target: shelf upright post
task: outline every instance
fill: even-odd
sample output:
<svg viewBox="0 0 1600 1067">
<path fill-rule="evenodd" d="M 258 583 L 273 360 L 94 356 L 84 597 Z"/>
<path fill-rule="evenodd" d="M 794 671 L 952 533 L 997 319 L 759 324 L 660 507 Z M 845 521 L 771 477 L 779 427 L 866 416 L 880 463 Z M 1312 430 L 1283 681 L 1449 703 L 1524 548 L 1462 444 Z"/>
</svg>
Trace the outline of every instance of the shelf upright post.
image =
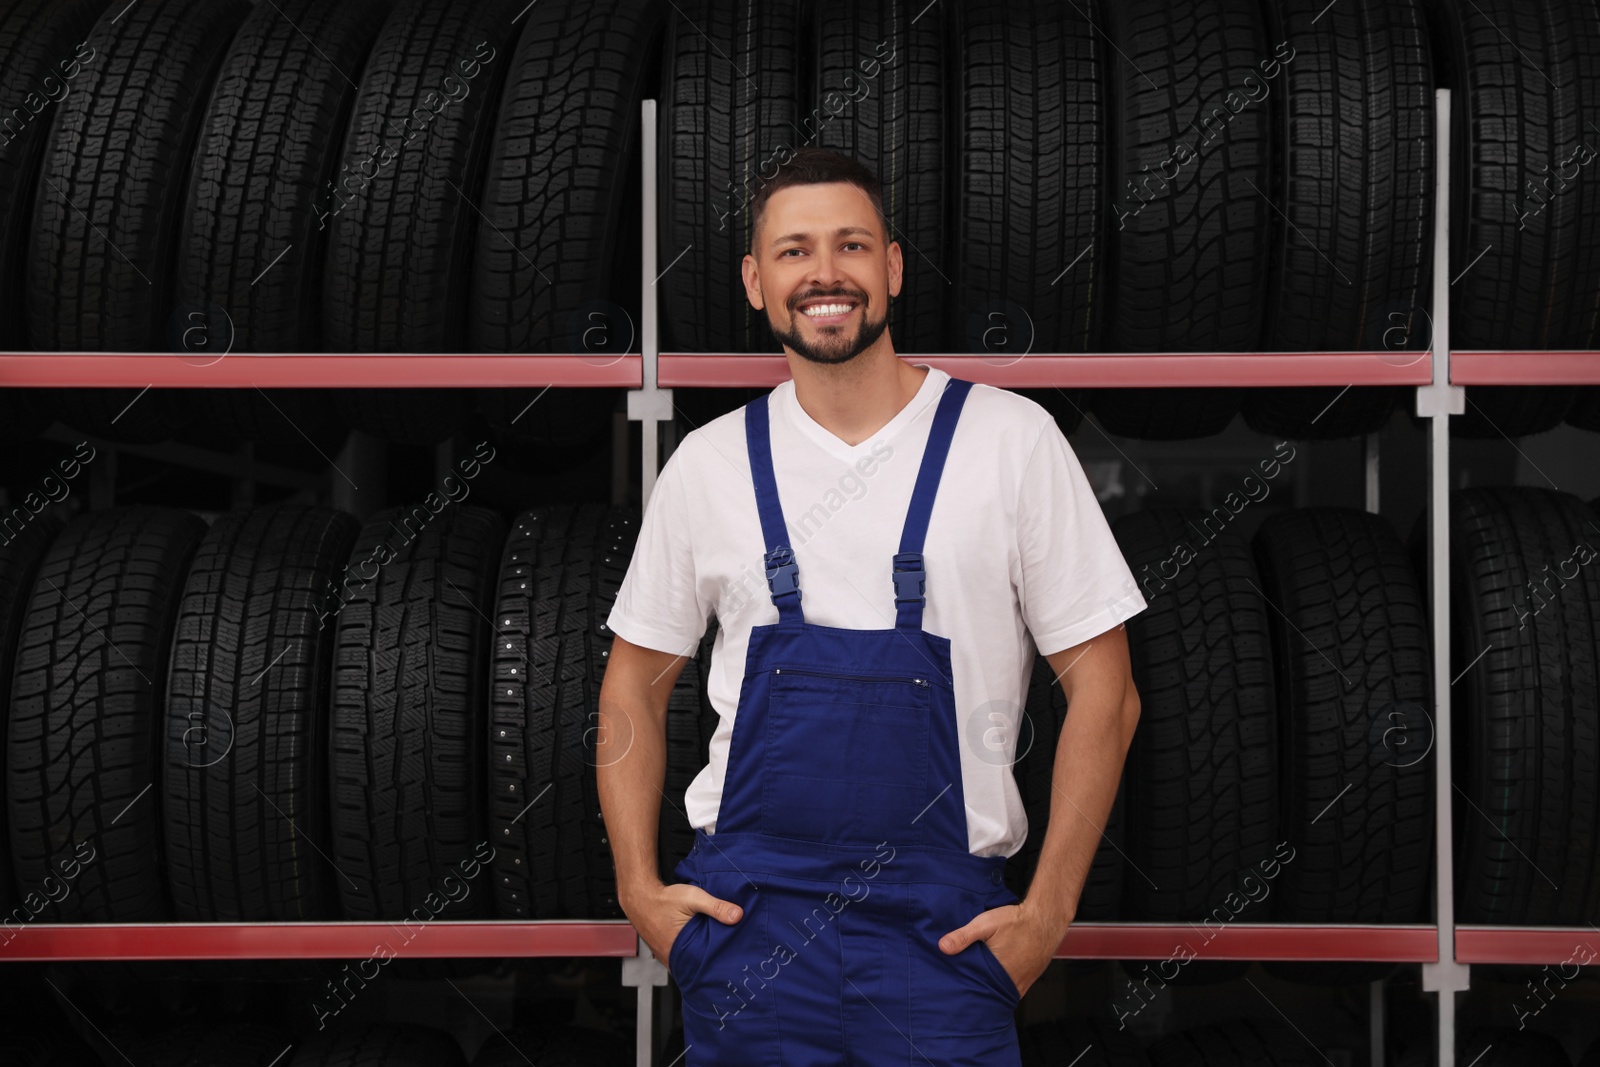
<svg viewBox="0 0 1600 1067">
<path fill-rule="evenodd" d="M 659 321 L 656 276 L 659 271 L 657 239 L 657 101 L 652 98 L 641 101 L 642 121 L 640 152 L 642 170 L 641 303 L 642 320 L 641 329 L 642 388 L 628 392 L 628 419 L 641 421 L 642 455 L 641 507 L 648 503 L 658 472 L 660 423 L 672 418 L 672 390 L 658 389 Z"/>
<path fill-rule="evenodd" d="M 1363 449 L 1365 484 L 1365 509 L 1369 514 L 1381 514 L 1380 444 L 1381 430 L 1363 435 Z"/>
<path fill-rule="evenodd" d="M 1449 276 L 1451 92 L 1440 88 L 1436 92 L 1436 197 L 1432 295 L 1433 311 L 1432 384 L 1418 387 L 1417 414 L 1430 418 L 1428 521 L 1430 539 L 1429 590 L 1432 613 L 1433 677 L 1435 708 L 1433 760 L 1435 779 L 1436 916 L 1438 931 L 1438 962 L 1422 964 L 1422 988 L 1437 993 L 1438 1067 L 1455 1067 L 1456 993 L 1470 988 L 1470 967 L 1455 960 L 1454 865 L 1452 828 L 1450 646 L 1449 522 L 1450 518 L 1449 415 L 1465 413 L 1464 386 L 1450 385 Z"/>
<path fill-rule="evenodd" d="M 627 419 L 641 421 L 642 455 L 642 485 L 641 508 L 647 504 L 658 474 L 660 423 L 671 419 L 672 392 L 658 388 L 659 314 L 655 283 L 657 271 L 657 100 L 650 98 L 642 100 L 640 154 L 642 171 L 641 298 L 641 339 L 642 389 L 627 392 Z M 622 984 L 637 989 L 636 1030 L 636 1067 L 652 1067 L 655 1053 L 653 1020 L 654 988 L 667 985 L 668 972 L 641 937 L 637 939 L 638 957 L 622 960 Z"/>
</svg>

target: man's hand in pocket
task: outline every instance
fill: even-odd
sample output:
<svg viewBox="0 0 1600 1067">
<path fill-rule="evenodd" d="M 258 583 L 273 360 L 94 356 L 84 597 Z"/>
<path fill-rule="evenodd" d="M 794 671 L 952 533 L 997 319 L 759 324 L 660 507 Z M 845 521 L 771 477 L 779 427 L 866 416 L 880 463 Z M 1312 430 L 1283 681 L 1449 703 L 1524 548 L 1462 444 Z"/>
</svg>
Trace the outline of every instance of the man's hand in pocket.
<svg viewBox="0 0 1600 1067">
<path fill-rule="evenodd" d="M 627 917 L 654 954 L 670 970 L 669 953 L 680 932 L 696 912 L 703 912 L 729 926 L 742 919 L 742 909 L 735 903 L 715 897 L 699 887 L 686 883 L 656 884 L 619 902 Z"/>
<path fill-rule="evenodd" d="M 1044 924 L 1024 905 L 1004 905 L 981 912 L 965 925 L 945 935 L 939 943 L 942 952 L 952 955 L 968 949 L 975 941 L 984 940 L 1011 978 L 1020 995 L 1024 995 L 1048 966 L 1065 933 L 1054 924 Z"/>
</svg>

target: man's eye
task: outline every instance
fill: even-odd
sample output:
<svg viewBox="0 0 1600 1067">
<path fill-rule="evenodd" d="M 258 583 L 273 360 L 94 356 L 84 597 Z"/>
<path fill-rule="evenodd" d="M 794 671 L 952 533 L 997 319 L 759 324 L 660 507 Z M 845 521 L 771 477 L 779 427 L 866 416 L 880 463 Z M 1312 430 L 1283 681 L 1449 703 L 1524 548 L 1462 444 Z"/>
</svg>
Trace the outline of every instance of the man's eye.
<svg viewBox="0 0 1600 1067">
<path fill-rule="evenodd" d="M 851 247 L 864 248 L 864 246 L 858 242 L 849 242 L 846 247 Z"/>
</svg>

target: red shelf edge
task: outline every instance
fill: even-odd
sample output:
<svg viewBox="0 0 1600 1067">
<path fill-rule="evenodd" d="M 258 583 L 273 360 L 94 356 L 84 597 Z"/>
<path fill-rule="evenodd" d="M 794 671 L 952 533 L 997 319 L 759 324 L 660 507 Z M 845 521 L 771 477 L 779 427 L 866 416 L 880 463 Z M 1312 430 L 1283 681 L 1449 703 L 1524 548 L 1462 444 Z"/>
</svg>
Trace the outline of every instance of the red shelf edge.
<svg viewBox="0 0 1600 1067">
<path fill-rule="evenodd" d="M 1455 933 L 1455 954 L 1458 962 L 1470 964 L 1561 964 L 1569 962 L 1582 965 L 1584 960 L 1600 961 L 1600 931 L 1592 927 L 1519 927 L 1481 925 L 1457 925 Z"/>
<path fill-rule="evenodd" d="M 0 929 L 0 961 L 228 959 L 356 959 L 376 956 L 450 958 L 634 957 L 638 935 L 626 920 L 526 922 L 503 920 L 475 922 L 454 921 L 407 925 L 403 922 L 55 924 L 10 926 Z M 1235 924 L 1209 929 L 1191 924 L 1133 924 L 1084 922 L 1072 925 L 1054 958 L 1348 960 L 1390 962 L 1433 962 L 1437 957 L 1437 929 L 1427 925 Z"/>
<path fill-rule="evenodd" d="M 1088 387 L 1321 386 L 1376 385 L 1407 386 L 1427 385 L 1432 381 L 1432 355 L 1428 352 L 1356 352 L 1290 353 L 1254 352 L 1250 353 L 1032 354 L 1012 360 L 985 354 L 896 354 L 907 362 L 932 366 L 964 379 L 1007 388 Z M 658 376 L 661 387 L 771 387 L 791 378 L 787 357 L 781 354 L 665 353 L 659 355 Z"/>
<path fill-rule="evenodd" d="M 249 923 L 40 924 L 0 929 L 0 960 L 330 959 L 419 958 L 630 957 L 637 955 L 637 934 L 627 921 L 444 921 L 422 924 L 397 922 Z"/>
<path fill-rule="evenodd" d="M 1600 352 L 1574 351 L 1468 351 L 1451 352 L 1451 384 L 1463 385 L 1600 385 Z"/>
<path fill-rule="evenodd" d="M 295 388 L 564 387 L 641 388 L 642 355 L 369 353 L 365 354 L 234 353 L 211 363 L 203 357 L 171 353 L 28 353 L 0 353 L 0 386 L 29 387 Z M 966 379 L 1008 388 L 1088 387 L 1417 386 L 1432 382 L 1432 352 L 1251 352 L 1247 353 L 1033 354 L 1006 360 L 987 354 L 899 354 L 902 360 L 934 366 Z M 1600 351 L 1461 351 L 1450 354 L 1453 385 L 1600 385 Z M 790 378 L 787 357 L 781 354 L 665 353 L 658 356 L 661 387 L 772 387 Z"/>
<path fill-rule="evenodd" d="M 1074 923 L 1054 958 L 1108 958 L 1186 961 L 1232 959 L 1403 962 L 1437 962 L 1438 928 L 1427 924 L 1364 925 L 1344 924 L 1237 923 L 1207 928 L 1189 923 L 1169 924 Z"/>
<path fill-rule="evenodd" d="M 641 388 L 643 369 L 640 354 L 609 356 L 553 354 L 535 355 L 473 355 L 385 353 L 363 354 L 230 354 L 212 363 L 200 357 L 169 353 L 0 353 L 0 386 L 38 387 L 213 388 L 397 388 L 460 387 L 497 388 L 535 388 L 543 386 Z"/>
</svg>

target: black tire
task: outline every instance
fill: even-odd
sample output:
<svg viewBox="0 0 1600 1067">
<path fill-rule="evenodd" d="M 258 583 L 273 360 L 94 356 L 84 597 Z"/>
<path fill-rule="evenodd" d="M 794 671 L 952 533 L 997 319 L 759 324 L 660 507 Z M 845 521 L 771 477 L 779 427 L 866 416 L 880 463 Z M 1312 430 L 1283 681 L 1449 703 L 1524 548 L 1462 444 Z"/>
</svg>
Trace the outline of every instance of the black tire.
<svg viewBox="0 0 1600 1067">
<path fill-rule="evenodd" d="M 20 885 L 37 886 L 56 874 L 70 881 L 70 891 L 45 911 L 52 921 L 161 922 L 169 913 L 158 856 L 162 853 L 159 796 L 147 796 L 157 780 L 161 713 L 165 696 L 167 654 L 187 566 L 206 526 L 189 512 L 139 506 L 96 512 L 73 519 L 56 538 L 39 571 L 29 602 L 10 691 L 6 787 L 15 875 Z"/>
<path fill-rule="evenodd" d="M 332 198 L 323 309 L 325 345 L 339 352 L 449 352 L 462 350 L 467 336 L 468 294 L 483 172 L 493 132 L 500 91 L 521 24 L 511 22 L 520 6 L 513 0 L 460 5 L 441 0 L 399 0 L 370 52 L 339 157 L 346 176 Z M 434 114 L 424 142 L 413 144 L 415 111 Z M 467 92 L 457 99 L 447 79 Z M 369 179 L 364 164 L 379 172 Z"/>
<path fill-rule="evenodd" d="M 1452 101 L 1451 343 L 1454 348 L 1512 350 L 1593 349 L 1600 340 L 1596 311 L 1600 290 L 1600 188 L 1580 175 L 1570 187 L 1538 199 L 1528 189 L 1546 166 L 1554 177 L 1579 145 L 1600 149 L 1590 123 L 1600 124 L 1600 7 L 1595 0 L 1435 0 L 1438 49 Z M 1466 413 L 1451 417 L 1453 435 L 1494 438 L 1540 433 L 1561 423 L 1574 393 L 1567 387 L 1468 387 Z"/>
<path fill-rule="evenodd" d="M 490 674 L 490 838 L 495 844 L 494 877 L 499 917 L 532 919 L 621 918 L 613 863 L 598 797 L 596 773 L 600 735 L 598 727 L 598 693 L 612 637 L 605 623 L 637 538 L 639 518 L 635 509 L 611 509 L 596 503 L 535 508 L 517 517 L 501 558 Z M 614 738 L 624 755 L 632 740 Z"/>
<path fill-rule="evenodd" d="M 484 685 L 488 678 L 489 608 L 506 524 L 495 512 L 445 502 L 436 515 L 427 504 L 381 511 L 364 525 L 336 593 L 323 610 L 334 609 L 337 619 L 332 706 L 332 859 L 344 917 L 349 919 L 478 918 L 494 913 L 477 865 L 490 858 L 484 814 Z M 467 885 L 458 899 L 445 883 L 452 878 Z"/>
<path fill-rule="evenodd" d="M 169 351 L 176 240 L 188 171 L 206 100 L 231 37 L 252 8 L 246 0 L 150 0 L 116 12 L 105 10 L 88 38 L 98 57 L 85 67 L 57 110 L 35 194 L 28 292 L 28 325 L 33 348 L 43 351 Z M 140 396 L 137 389 L 70 390 L 60 397 L 64 420 L 99 437 L 133 444 L 164 440 L 190 419 L 190 408 L 156 389 L 138 400 L 125 418 L 110 419 Z"/>
<path fill-rule="evenodd" d="M 951 235 L 951 256 L 926 255 L 936 264 L 955 263 L 951 279 L 910 275 L 913 253 L 908 251 L 907 285 L 917 284 L 933 309 L 916 312 L 932 318 L 945 307 L 952 350 L 1021 359 L 1026 352 L 1098 352 L 1105 334 L 1105 209 L 1107 110 L 1101 87 L 1106 45 L 1098 0 L 1062 5 L 1041 1 L 973 0 L 946 17 L 951 76 L 947 79 L 954 171 L 943 227 Z"/>
<path fill-rule="evenodd" d="M 1112 525 L 1118 545 L 1140 585 L 1147 607 L 1127 620 L 1128 641 L 1142 712 L 1127 760 L 1125 780 L 1129 796 L 1125 848 L 1131 869 L 1124 881 L 1125 915 L 1136 921 L 1209 920 L 1220 906 L 1223 921 L 1263 919 L 1268 909 L 1240 888 L 1244 879 L 1274 865 L 1279 833 L 1276 705 L 1267 606 L 1262 602 L 1256 566 L 1245 539 L 1225 527 L 1167 579 L 1161 575 L 1178 545 L 1193 544 L 1195 531 L 1210 528 L 1210 514 L 1159 506 L 1124 515 Z"/>
<path fill-rule="evenodd" d="M 390 4 L 387 0 L 277 0 L 257 6 L 235 37 L 208 100 L 186 194 L 176 268 L 176 289 L 180 314 L 226 312 L 226 321 L 207 322 L 213 331 L 222 332 L 230 322 L 232 349 L 241 352 L 315 352 L 321 350 L 320 309 L 329 191 L 338 163 L 339 143 L 356 96 L 355 83 Z M 209 394 L 234 395 L 235 390 L 206 390 Z"/>
<path fill-rule="evenodd" d="M 632 1067 L 636 1059 L 632 1046 L 613 1034 L 586 1028 L 562 1026 L 543 1033 L 521 1028 L 489 1037 L 472 1060 L 472 1067 L 525 1067 L 530 1063 L 543 1067 Z"/>
<path fill-rule="evenodd" d="M 454 1038 L 447 1032 L 422 1026 L 372 1024 L 315 1034 L 299 1046 L 284 1067 L 467 1067 L 467 1062 Z"/>
<path fill-rule="evenodd" d="M 399 0 L 370 51 L 339 156 L 343 176 L 329 195 L 328 248 L 323 293 L 323 343 L 330 352 L 454 353 L 466 350 L 473 248 L 479 224 L 478 205 L 502 84 L 522 22 L 512 22 L 522 4 L 508 0 L 463 5 L 444 0 Z M 472 392 L 462 389 L 361 389 L 347 397 L 349 417 L 360 430 L 400 443 L 436 443 L 446 439 L 472 414 Z M 435 117 L 422 120 L 426 137 L 416 142 L 418 112 Z"/>
<path fill-rule="evenodd" d="M 561 0 L 530 8 L 506 77 L 487 167 L 473 263 L 470 338 L 473 352 L 623 353 L 631 349 L 633 315 L 617 315 L 637 303 L 637 278 L 628 292 L 612 286 L 622 240 L 623 196 L 634 168 L 640 107 L 651 46 L 659 44 L 663 7 L 657 0 L 603 0 L 597 5 Z M 591 309 L 609 318 L 597 332 Z M 614 333 L 622 345 L 608 343 Z"/>
<path fill-rule="evenodd" d="M 1600 641 L 1600 571 L 1577 563 L 1574 553 L 1594 554 L 1600 532 L 1592 510 L 1571 494 L 1521 487 L 1483 487 L 1453 492 L 1449 520 L 1451 565 L 1453 749 L 1456 903 L 1458 920 L 1467 923 L 1573 925 L 1600 920 L 1600 782 L 1600 739 L 1590 727 L 1598 718 L 1596 656 Z M 1410 546 L 1414 566 L 1422 571 L 1425 515 L 1413 527 Z"/>
<path fill-rule="evenodd" d="M 1272 891 L 1274 919 L 1289 922 L 1396 923 L 1423 921 L 1430 903 L 1434 815 L 1431 753 L 1433 706 L 1426 598 L 1401 541 L 1383 518 L 1356 509 L 1324 507 L 1282 512 L 1261 524 L 1253 543 L 1272 639 L 1279 723 L 1281 835 L 1294 851 Z"/>
<path fill-rule="evenodd" d="M 658 188 L 661 205 L 658 228 L 663 350 L 689 352 L 781 352 L 767 324 L 766 312 L 755 310 L 736 281 L 743 257 L 750 251 L 754 198 L 763 170 L 781 165 L 792 152 L 799 118 L 799 71 L 803 68 L 802 21 L 798 0 L 774 0 L 761 4 L 731 5 L 697 0 L 675 4 L 665 38 L 659 115 Z"/>
<path fill-rule="evenodd" d="M 40 566 L 65 520 L 60 512 L 46 507 L 35 516 L 23 505 L 0 517 L 0 694 L 10 694 L 20 633 L 23 627 L 27 606 Z M 22 915 L 9 916 L 18 920 L 31 913 L 39 902 L 39 885 L 14 885 L 7 849 L 0 849 L 0 908 L 9 912 L 15 902 L 24 904 Z M 0 840 L 5 840 L 6 809 L 0 803 Z M 0 729 L 0 745 L 4 745 L 4 731 Z"/>
<path fill-rule="evenodd" d="M 109 0 L 8 0 L 0 6 L 0 97 L 6 110 L 0 113 L 0 352 L 24 349 L 30 344 L 25 324 L 28 250 L 31 218 L 41 159 L 50 139 L 49 128 L 58 92 L 68 96 L 92 48 L 85 45 L 90 31 Z"/>
<path fill-rule="evenodd" d="M 1255 0 L 1203 0 L 1176 13 L 1162 0 L 1116 0 L 1105 5 L 1109 38 L 1121 55 L 1107 59 L 1110 184 L 1114 199 L 1106 223 L 1109 350 L 1123 352 L 1252 351 L 1262 334 L 1269 234 L 1272 130 L 1266 109 L 1234 91 L 1240 71 L 1273 61 Z M 1223 431 L 1239 409 L 1240 390 L 1229 386 L 1194 389 L 1122 388 L 1095 390 L 1092 404 L 1102 426 L 1111 434 L 1156 439 L 1202 437 Z M 1187 146 L 1186 164 L 1176 160 L 1177 144 Z M 1167 161 L 1177 168 L 1170 180 L 1160 170 Z M 1238 95 L 1245 105 L 1237 112 L 1226 102 Z M 1152 190 L 1149 174 L 1164 187 Z M 1223 142 L 1209 147 L 1220 131 Z"/>
<path fill-rule="evenodd" d="M 1269 41 L 1287 41 L 1296 52 L 1267 103 L 1275 129 L 1276 156 L 1272 248 L 1263 347 L 1269 351 L 1426 351 L 1431 332 L 1424 323 L 1430 300 L 1435 174 L 1433 75 L 1428 29 L 1419 0 L 1364 0 L 1328 9 L 1312 0 L 1269 0 L 1264 5 Z M 1247 388 L 1241 411 L 1248 425 L 1264 435 L 1302 439 L 1337 439 L 1377 432 L 1387 424 L 1400 395 L 1399 387 Z"/>
<path fill-rule="evenodd" d="M 1160 1038 L 1147 1049 L 1151 1067 L 1312 1067 L 1326 1061 L 1316 1046 L 1287 1026 L 1243 1020 L 1199 1026 Z"/>
<path fill-rule="evenodd" d="M 348 559 L 361 524 L 345 513 L 316 508 L 277 506 L 219 516 L 201 541 L 185 582 L 171 654 L 165 720 L 162 809 L 168 886 L 176 918 L 189 922 L 304 921 L 331 917 L 331 885 L 338 877 L 323 858 L 328 852 L 327 706 L 335 629 L 321 614 L 328 593 Z"/>
<path fill-rule="evenodd" d="M 659 874 L 665 884 L 679 881 L 675 868 L 691 851 L 695 835 L 683 802 L 687 789 L 710 761 L 710 742 L 720 718 L 709 698 L 708 681 L 712 654 L 719 626 L 713 617 L 702 640 L 696 658 L 685 663 L 669 699 L 667 718 L 667 745 L 664 796 L 661 808 L 657 850 Z"/>
<path fill-rule="evenodd" d="M 1024 715 L 1020 719 L 1012 770 L 1027 816 L 1027 835 L 1021 848 L 1011 856 L 1004 870 L 1008 888 L 1023 897 L 1033 878 L 1056 795 L 1053 786 L 1054 763 L 1066 715 L 1066 700 L 1047 658 L 1035 654 Z M 1122 903 L 1125 878 L 1123 853 L 1127 777 L 1116 795 L 1079 899 L 1075 920 L 1105 921 L 1123 918 Z M 1079 970 L 1100 966 L 1097 961 L 1068 961 L 1067 968 Z"/>
<path fill-rule="evenodd" d="M 1482 1067 L 1570 1067 L 1571 1061 L 1561 1040 L 1552 1035 L 1532 1030 L 1521 1030 L 1508 1027 L 1481 1027 L 1474 1029 L 1462 1044 L 1463 1048 L 1457 1054 L 1457 1062 Z"/>
<path fill-rule="evenodd" d="M 805 29 L 808 70 L 800 97 L 811 109 L 802 108 L 800 147 L 813 144 L 841 152 L 859 161 L 879 177 L 889 242 L 900 242 L 904 273 L 900 295 L 870 315 L 887 314 L 889 334 L 898 352 L 927 353 L 948 351 L 944 323 L 950 303 L 951 261 L 946 195 L 945 154 L 947 133 L 945 51 L 941 37 L 941 8 L 924 12 L 916 0 L 878 0 L 863 4 L 824 0 L 811 8 Z"/>
</svg>

